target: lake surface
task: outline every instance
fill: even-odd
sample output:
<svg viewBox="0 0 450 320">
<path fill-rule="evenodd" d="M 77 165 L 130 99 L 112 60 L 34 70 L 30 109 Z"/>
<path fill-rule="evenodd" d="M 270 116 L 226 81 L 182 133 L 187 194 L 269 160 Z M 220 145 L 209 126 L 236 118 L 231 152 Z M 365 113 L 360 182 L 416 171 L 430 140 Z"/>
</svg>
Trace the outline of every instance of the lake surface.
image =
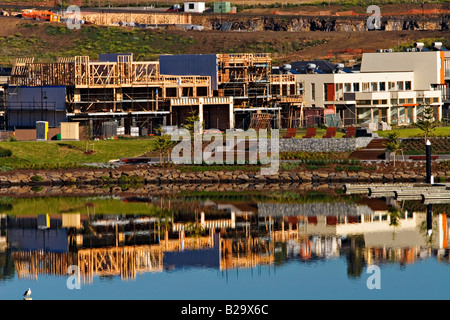
<svg viewBox="0 0 450 320">
<path fill-rule="evenodd" d="M 388 198 L 369 198 L 342 195 L 334 196 L 312 193 L 300 195 L 283 192 L 276 196 L 246 193 L 223 194 L 203 192 L 174 197 L 76 197 L 0 198 L 0 300 L 22 300 L 24 291 L 31 287 L 33 300 L 119 299 L 148 300 L 288 300 L 311 299 L 448 299 L 450 282 L 447 215 L 450 204 L 433 204 L 429 208 L 417 201 L 396 202 Z"/>
</svg>

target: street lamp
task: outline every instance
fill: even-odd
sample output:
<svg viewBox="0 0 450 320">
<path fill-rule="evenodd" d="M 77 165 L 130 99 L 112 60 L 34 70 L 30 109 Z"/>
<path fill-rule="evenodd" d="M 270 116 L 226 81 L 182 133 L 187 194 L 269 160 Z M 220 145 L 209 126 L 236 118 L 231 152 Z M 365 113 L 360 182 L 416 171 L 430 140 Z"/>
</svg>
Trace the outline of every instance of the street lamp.
<svg viewBox="0 0 450 320">
<path fill-rule="evenodd" d="M 432 184 L 433 182 L 431 171 L 431 144 L 429 140 L 427 140 L 426 145 L 426 183 Z"/>
</svg>

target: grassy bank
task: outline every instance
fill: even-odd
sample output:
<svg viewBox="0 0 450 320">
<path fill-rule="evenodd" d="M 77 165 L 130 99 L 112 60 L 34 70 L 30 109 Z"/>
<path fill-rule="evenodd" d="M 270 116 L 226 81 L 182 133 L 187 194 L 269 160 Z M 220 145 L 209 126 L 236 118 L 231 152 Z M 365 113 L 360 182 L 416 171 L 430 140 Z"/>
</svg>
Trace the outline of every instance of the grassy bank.
<svg viewBox="0 0 450 320">
<path fill-rule="evenodd" d="M 115 214 L 119 213 L 156 215 L 160 210 L 152 204 L 143 202 L 125 202 L 118 199 L 90 198 L 78 197 L 39 197 L 35 198 L 24 198 L 18 199 L 14 198 L 0 198 L 0 212 L 10 215 L 48 214 L 78 213 L 85 214 L 91 213 L 100 214 Z"/>
<path fill-rule="evenodd" d="M 45 167 L 57 167 L 72 167 L 84 163 L 106 162 L 124 157 L 136 157 L 152 150 L 153 141 L 148 139 L 142 140 L 117 140 L 81 141 L 50 141 L 46 142 L 36 141 L 30 141 L 0 142 L 0 147 L 11 151 L 13 156 L 0 158 L 0 168 L 7 169 L 23 169 Z M 85 153 L 87 149 L 94 152 Z"/>
<path fill-rule="evenodd" d="M 423 131 L 418 128 L 412 128 L 408 127 L 406 128 L 399 128 L 387 131 L 377 131 L 378 134 L 382 137 L 387 137 L 390 133 L 394 133 L 394 132 L 399 134 L 399 138 L 412 138 L 423 137 Z M 437 137 L 446 137 L 450 136 L 450 127 L 437 127 L 434 131 L 434 135 Z"/>
</svg>

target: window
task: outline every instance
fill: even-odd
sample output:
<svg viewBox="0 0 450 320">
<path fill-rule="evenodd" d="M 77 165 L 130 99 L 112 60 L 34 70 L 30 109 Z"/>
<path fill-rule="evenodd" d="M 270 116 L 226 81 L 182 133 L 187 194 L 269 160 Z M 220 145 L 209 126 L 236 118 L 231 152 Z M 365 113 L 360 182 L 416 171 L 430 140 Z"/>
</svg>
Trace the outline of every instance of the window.
<svg viewBox="0 0 450 320">
<path fill-rule="evenodd" d="M 297 90 L 297 94 L 299 95 L 303 95 L 304 93 L 304 82 L 300 82 L 298 85 Z"/>
<path fill-rule="evenodd" d="M 369 83 L 362 83 L 362 91 L 364 92 L 368 92 L 369 90 Z"/>
<path fill-rule="evenodd" d="M 405 81 L 405 90 L 412 90 L 411 81 Z"/>
<path fill-rule="evenodd" d="M 404 86 L 403 81 L 397 81 L 397 89 L 398 91 L 402 91 L 404 90 Z"/>
<path fill-rule="evenodd" d="M 388 90 L 391 91 L 395 91 L 395 82 L 389 82 L 388 86 Z"/>
<path fill-rule="evenodd" d="M 194 4 L 193 3 L 189 3 L 189 9 L 192 10 L 194 9 Z"/>
<path fill-rule="evenodd" d="M 379 85 L 379 91 L 386 91 L 386 83 L 384 82 L 380 82 Z"/>
<path fill-rule="evenodd" d="M 344 86 L 344 92 L 351 92 L 351 84 L 349 83 L 345 83 Z"/>
<path fill-rule="evenodd" d="M 425 98 L 425 103 L 428 104 L 435 103 L 439 102 L 439 98 L 435 97 L 433 98 Z"/>
<path fill-rule="evenodd" d="M 359 92 L 359 87 L 360 89 L 359 83 L 353 83 L 353 91 L 355 92 Z"/>
<path fill-rule="evenodd" d="M 315 83 L 311 83 L 311 100 L 314 101 L 315 101 Z"/>
<path fill-rule="evenodd" d="M 376 82 L 372 82 L 371 85 L 371 91 L 374 92 L 378 91 L 378 83 Z"/>
<path fill-rule="evenodd" d="M 336 84 L 335 85 L 335 99 L 336 101 L 341 100 L 342 100 L 343 96 L 343 85 L 342 83 L 338 83 Z"/>
</svg>

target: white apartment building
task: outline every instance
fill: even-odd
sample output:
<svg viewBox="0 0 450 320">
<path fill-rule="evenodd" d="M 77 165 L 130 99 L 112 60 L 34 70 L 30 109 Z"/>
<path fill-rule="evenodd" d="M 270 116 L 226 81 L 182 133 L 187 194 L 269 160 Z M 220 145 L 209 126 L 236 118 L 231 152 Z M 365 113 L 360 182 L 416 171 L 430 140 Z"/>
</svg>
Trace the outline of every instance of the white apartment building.
<svg viewBox="0 0 450 320">
<path fill-rule="evenodd" d="M 304 82 L 304 99 L 306 107 L 330 109 L 339 114 L 344 125 L 359 125 L 365 123 L 375 123 L 383 121 L 392 124 L 409 124 L 415 122 L 421 116 L 423 107 L 429 105 L 434 108 L 435 117 L 441 121 L 443 112 L 443 106 L 447 99 L 448 85 L 450 81 L 450 51 L 429 51 L 425 52 L 395 52 L 367 53 L 363 54 L 360 72 L 347 73 L 341 69 L 333 73 L 318 73 L 313 71 L 313 65 L 310 73 L 296 75 L 296 80 L 300 83 Z"/>
</svg>

